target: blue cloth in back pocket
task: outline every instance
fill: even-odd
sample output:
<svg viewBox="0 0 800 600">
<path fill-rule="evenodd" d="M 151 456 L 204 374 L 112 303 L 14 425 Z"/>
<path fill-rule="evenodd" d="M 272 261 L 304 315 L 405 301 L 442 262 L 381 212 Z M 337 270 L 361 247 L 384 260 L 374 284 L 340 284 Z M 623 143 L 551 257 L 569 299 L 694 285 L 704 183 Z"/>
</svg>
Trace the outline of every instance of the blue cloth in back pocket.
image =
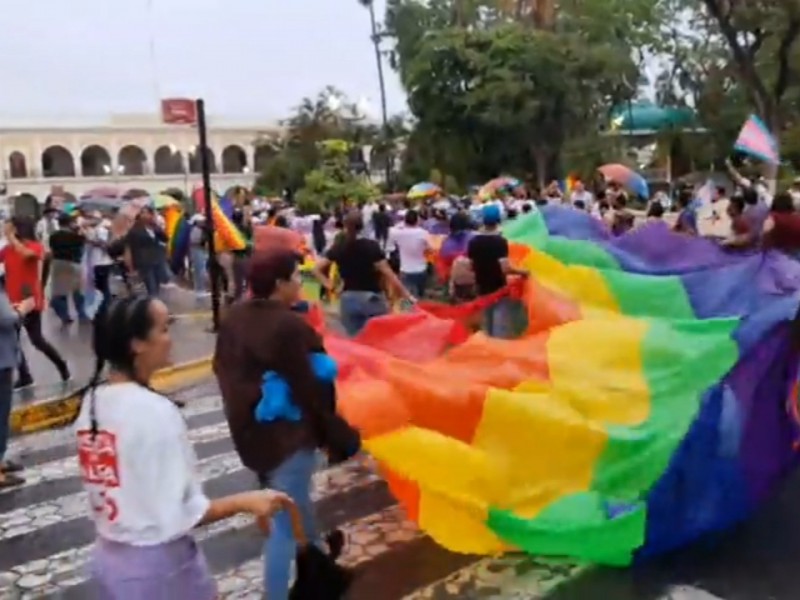
<svg viewBox="0 0 800 600">
<path fill-rule="evenodd" d="M 285 379 L 274 371 L 267 371 L 263 376 L 261 389 L 262 393 L 261 398 L 255 410 L 256 420 L 260 422 L 272 422 L 277 420 L 300 421 L 302 415 L 300 409 L 291 399 L 291 392 Z M 310 357 L 312 370 L 317 379 L 326 383 L 333 383 L 338 373 L 337 363 L 328 355 L 324 353 L 313 353 Z"/>
</svg>

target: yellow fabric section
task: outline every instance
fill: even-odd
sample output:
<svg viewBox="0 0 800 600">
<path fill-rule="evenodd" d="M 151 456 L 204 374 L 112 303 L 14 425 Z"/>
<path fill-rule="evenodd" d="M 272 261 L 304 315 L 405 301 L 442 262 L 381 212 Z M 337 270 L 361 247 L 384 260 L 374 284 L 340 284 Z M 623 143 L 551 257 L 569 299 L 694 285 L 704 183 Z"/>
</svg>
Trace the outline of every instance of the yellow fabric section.
<svg viewBox="0 0 800 600">
<path fill-rule="evenodd" d="M 641 346 L 648 329 L 646 322 L 619 316 L 603 320 L 586 320 L 569 323 L 551 331 L 547 346 L 551 380 L 523 382 L 512 391 L 493 389 L 487 395 L 482 417 L 473 440 L 473 447 L 491 459 L 495 480 L 493 490 L 501 495 L 489 498 L 484 491 L 479 498 L 486 499 L 493 508 L 506 509 L 523 518 L 532 518 L 554 501 L 570 494 L 587 491 L 591 488 L 596 464 L 605 449 L 608 439 L 605 426 L 609 424 L 636 425 L 648 418 L 650 407 L 649 389 L 642 373 Z M 450 536 L 451 547 L 459 549 L 471 546 L 474 533 L 465 531 L 463 537 Z M 495 549 L 487 544 L 484 553 Z"/>
<path fill-rule="evenodd" d="M 410 427 L 365 440 L 364 446 L 378 461 L 390 459 L 393 471 L 402 477 L 412 474 L 420 489 L 419 512 L 419 525 L 443 545 L 463 552 L 486 553 L 500 552 L 507 549 L 484 525 L 489 504 L 501 500 L 506 490 L 502 474 L 486 452 L 433 431 L 415 427 Z"/>
<path fill-rule="evenodd" d="M 565 324 L 552 330 L 547 345 L 551 383 L 559 398 L 569 403 L 589 420 L 618 425 L 637 425 L 648 419 L 650 408 L 650 392 L 642 364 L 642 342 L 649 326 L 647 321 L 617 316 L 608 315 L 606 319 L 600 320 L 589 319 Z"/>
<path fill-rule="evenodd" d="M 604 449 L 607 437 L 601 425 L 588 419 L 566 401 L 554 387 L 547 393 L 524 393 L 517 391 L 493 390 L 487 396 L 482 419 L 473 442 L 474 446 L 492 457 L 504 488 L 503 497 L 491 503 L 495 508 L 508 509 L 523 517 L 532 517 L 551 502 L 563 495 L 587 489 L 592 481 L 594 464 Z"/>
<path fill-rule="evenodd" d="M 619 306 L 612 293 L 608 288 L 601 274 L 597 269 L 576 265 L 566 265 L 555 258 L 535 249 L 530 249 L 527 255 L 521 262 L 520 266 L 535 275 L 537 281 L 547 288 L 553 290 L 578 303 L 585 318 L 589 318 L 598 311 L 604 311 L 619 312 Z"/>
</svg>

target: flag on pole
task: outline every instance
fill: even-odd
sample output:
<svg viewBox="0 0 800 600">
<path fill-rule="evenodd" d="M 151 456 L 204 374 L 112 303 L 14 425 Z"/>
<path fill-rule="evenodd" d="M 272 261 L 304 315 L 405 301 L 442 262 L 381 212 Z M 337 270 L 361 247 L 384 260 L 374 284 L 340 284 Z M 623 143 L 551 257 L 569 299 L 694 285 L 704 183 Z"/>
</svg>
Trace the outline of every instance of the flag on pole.
<svg viewBox="0 0 800 600">
<path fill-rule="evenodd" d="M 755 115 L 751 115 L 744 124 L 734 145 L 735 149 L 765 162 L 777 165 L 780 161 L 777 142 L 769 130 L 761 119 Z"/>
</svg>

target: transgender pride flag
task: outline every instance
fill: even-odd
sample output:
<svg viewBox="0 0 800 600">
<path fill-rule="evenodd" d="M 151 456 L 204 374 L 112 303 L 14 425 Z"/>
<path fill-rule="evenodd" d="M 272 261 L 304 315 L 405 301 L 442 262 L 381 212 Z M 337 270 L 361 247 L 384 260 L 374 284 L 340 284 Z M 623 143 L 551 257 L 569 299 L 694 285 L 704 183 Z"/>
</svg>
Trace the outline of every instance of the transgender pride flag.
<svg viewBox="0 0 800 600">
<path fill-rule="evenodd" d="M 778 165 L 780 161 L 777 142 L 761 119 L 754 115 L 751 115 L 744 124 L 734 145 L 735 149 L 741 152 L 752 156 L 766 162 Z"/>
</svg>

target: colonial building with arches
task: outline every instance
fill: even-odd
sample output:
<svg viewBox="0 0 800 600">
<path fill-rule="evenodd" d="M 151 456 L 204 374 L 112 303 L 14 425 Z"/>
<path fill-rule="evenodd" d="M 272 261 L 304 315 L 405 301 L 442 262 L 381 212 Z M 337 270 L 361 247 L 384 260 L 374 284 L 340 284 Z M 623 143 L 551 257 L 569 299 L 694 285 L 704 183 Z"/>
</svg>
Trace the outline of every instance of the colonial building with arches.
<svg viewBox="0 0 800 600">
<path fill-rule="evenodd" d="M 143 189 L 155 193 L 167 188 L 177 188 L 189 191 L 201 181 L 201 157 L 197 149 L 198 139 L 197 130 L 190 126 L 164 125 L 156 115 L 116 115 L 101 123 L 26 123 L 0 124 L 0 158 L 3 162 L 0 180 L 8 196 L 29 192 L 42 200 L 55 185 L 77 195 L 100 186 L 116 186 L 122 189 Z M 272 139 L 281 134 L 276 124 L 235 124 L 209 118 L 208 145 L 213 187 L 224 190 L 233 185 L 252 185 L 255 174 L 272 151 L 270 145 L 258 144 L 259 140 Z"/>
</svg>

